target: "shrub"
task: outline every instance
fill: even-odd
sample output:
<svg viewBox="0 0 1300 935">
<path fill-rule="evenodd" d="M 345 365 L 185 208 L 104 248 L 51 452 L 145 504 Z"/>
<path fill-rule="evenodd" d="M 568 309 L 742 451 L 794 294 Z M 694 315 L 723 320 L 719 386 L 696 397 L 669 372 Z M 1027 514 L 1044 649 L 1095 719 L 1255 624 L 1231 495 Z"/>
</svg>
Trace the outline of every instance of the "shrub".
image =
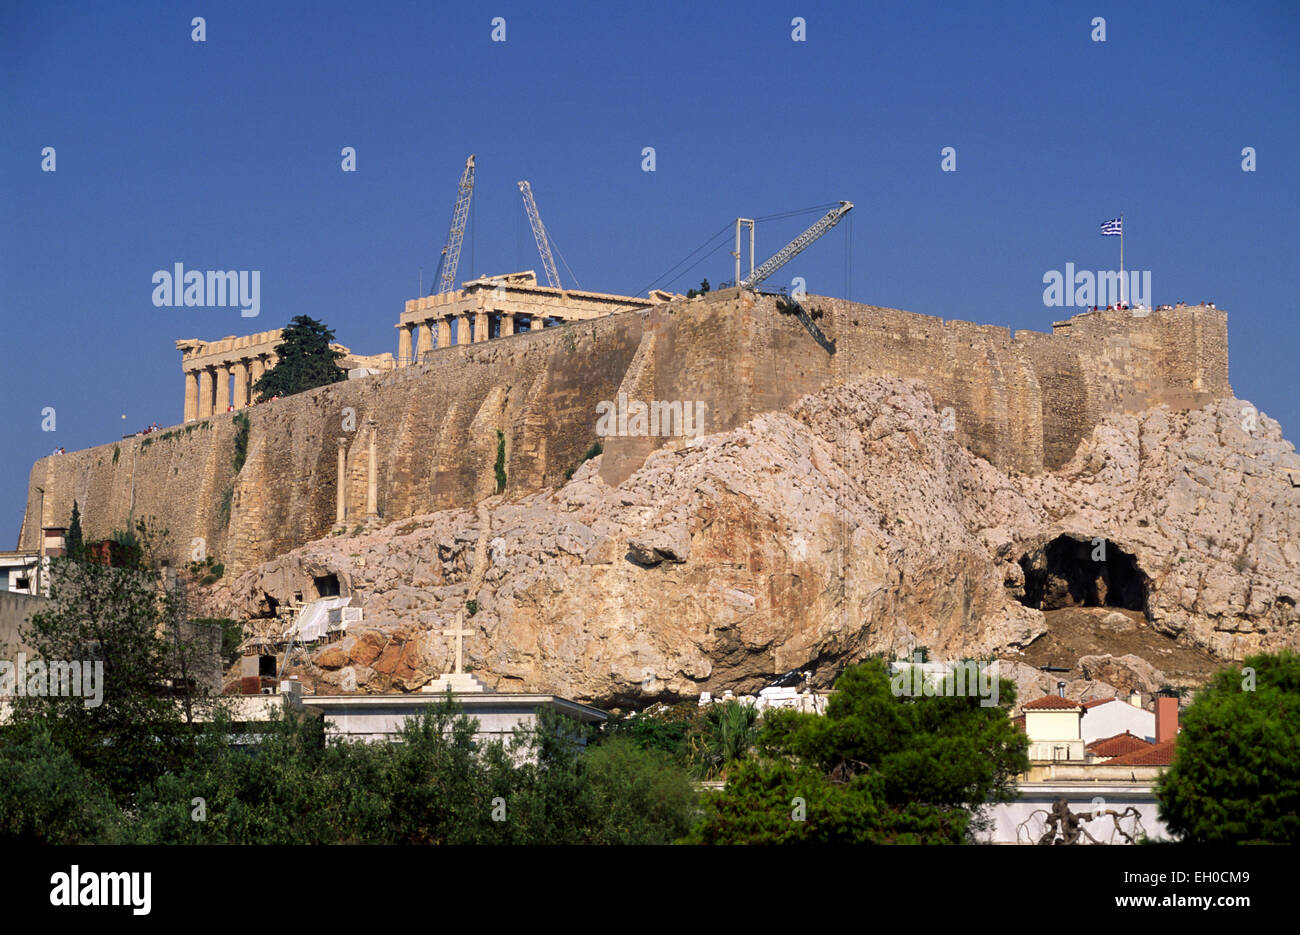
<svg viewBox="0 0 1300 935">
<path fill-rule="evenodd" d="M 495 465 L 496 489 L 496 493 L 500 494 L 504 492 L 507 481 L 507 477 L 505 469 L 505 442 L 502 430 L 497 430 L 498 443 L 496 460 Z"/>
<path fill-rule="evenodd" d="M 565 481 L 570 480 L 575 472 L 585 462 L 603 453 L 603 448 L 600 441 L 595 441 L 579 460 L 577 464 L 566 470 L 564 477 Z"/>
<path fill-rule="evenodd" d="M 251 424 L 247 413 L 236 413 L 233 420 L 235 428 L 233 464 L 236 475 L 241 471 L 246 459 L 250 428 Z"/>
<path fill-rule="evenodd" d="M 222 526 L 228 526 L 230 518 L 233 499 L 233 486 L 228 486 L 223 492 L 219 503 L 218 512 L 218 517 Z"/>
</svg>

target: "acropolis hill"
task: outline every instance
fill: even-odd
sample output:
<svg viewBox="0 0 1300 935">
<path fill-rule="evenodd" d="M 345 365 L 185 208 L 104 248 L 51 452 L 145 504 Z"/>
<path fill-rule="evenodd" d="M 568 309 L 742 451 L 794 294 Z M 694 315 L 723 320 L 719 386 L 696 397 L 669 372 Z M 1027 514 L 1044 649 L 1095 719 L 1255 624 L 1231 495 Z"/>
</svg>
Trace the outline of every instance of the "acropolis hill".
<svg viewBox="0 0 1300 935">
<path fill-rule="evenodd" d="M 1002 470 L 1033 474 L 1061 467 L 1104 416 L 1162 405 L 1188 410 L 1230 396 L 1225 312 L 1203 306 L 1146 312 L 1091 311 L 1055 324 L 1051 334 L 949 320 L 814 295 L 803 302 L 834 347 L 828 353 L 776 296 L 734 289 L 637 308 L 635 297 L 573 292 L 567 307 L 525 278 L 408 302 L 399 323 L 398 367 L 246 409 L 251 422 L 246 459 L 237 477 L 233 471 L 234 424 L 187 366 L 187 422 L 171 430 L 41 459 L 33 466 L 19 548 L 35 549 L 41 527 L 65 525 L 77 500 L 87 538 L 105 537 L 134 518 L 152 516 L 170 531 L 178 562 L 188 559 L 192 541 L 199 536 L 231 576 L 335 530 L 339 451 L 344 450 L 345 526 L 366 520 L 371 419 L 374 431 L 375 507 L 383 522 L 453 507 L 468 507 L 494 493 L 498 431 L 505 441 L 507 498 L 560 484 L 596 439 L 597 406 L 620 398 L 700 402 L 706 435 L 734 429 L 761 413 L 787 408 L 806 394 L 872 377 L 912 377 L 926 384 L 938 410 L 952 409 L 947 427 L 957 442 Z M 653 449 L 690 440 L 671 437 L 607 437 L 599 474 L 612 486 L 635 472 Z M 513 334 L 515 318 L 557 317 L 563 325 Z M 227 350 L 238 378 L 239 338 Z M 235 402 L 247 403 L 247 387 L 236 383 Z M 452 317 L 459 318 L 457 343 L 450 342 Z"/>
</svg>

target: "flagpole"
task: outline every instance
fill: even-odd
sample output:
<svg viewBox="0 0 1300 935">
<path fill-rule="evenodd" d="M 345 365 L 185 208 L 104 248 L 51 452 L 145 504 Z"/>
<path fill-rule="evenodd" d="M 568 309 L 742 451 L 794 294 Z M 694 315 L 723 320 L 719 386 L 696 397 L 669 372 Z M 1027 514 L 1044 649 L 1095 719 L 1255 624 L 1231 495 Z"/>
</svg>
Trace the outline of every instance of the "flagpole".
<svg viewBox="0 0 1300 935">
<path fill-rule="evenodd" d="M 1126 282 L 1124 272 L 1124 261 L 1123 240 L 1124 236 L 1123 221 L 1123 211 L 1120 219 L 1120 263 L 1121 289 L 1121 305 L 1127 305 L 1126 294 Z"/>
</svg>

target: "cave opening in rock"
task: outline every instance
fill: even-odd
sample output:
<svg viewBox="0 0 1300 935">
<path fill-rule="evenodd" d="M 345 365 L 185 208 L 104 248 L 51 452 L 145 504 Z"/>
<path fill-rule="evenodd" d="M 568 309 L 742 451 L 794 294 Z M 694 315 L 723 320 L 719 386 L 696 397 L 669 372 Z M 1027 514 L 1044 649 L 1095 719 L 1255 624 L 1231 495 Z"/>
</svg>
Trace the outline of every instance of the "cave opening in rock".
<svg viewBox="0 0 1300 935">
<path fill-rule="evenodd" d="M 1019 599 L 1025 605 L 1044 611 L 1070 607 L 1106 606 L 1146 612 L 1147 577 L 1140 568 L 1134 556 L 1106 539 L 1081 540 L 1062 535 L 1036 550 L 1027 553 L 1018 560 L 1024 575 L 1023 594 Z"/>
<path fill-rule="evenodd" d="M 328 574 L 321 576 L 314 576 L 314 584 L 318 598 L 336 597 L 340 595 L 340 584 L 337 574 Z"/>
</svg>

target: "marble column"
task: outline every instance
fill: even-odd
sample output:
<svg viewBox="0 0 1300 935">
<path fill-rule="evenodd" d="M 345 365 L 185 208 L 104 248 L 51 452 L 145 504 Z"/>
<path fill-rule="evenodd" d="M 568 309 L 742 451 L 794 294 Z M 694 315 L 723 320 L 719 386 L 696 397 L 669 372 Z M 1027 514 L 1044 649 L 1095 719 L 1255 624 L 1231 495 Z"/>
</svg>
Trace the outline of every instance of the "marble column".
<svg viewBox="0 0 1300 935">
<path fill-rule="evenodd" d="M 399 367 L 409 366 L 412 362 L 411 357 L 412 344 L 410 327 L 405 324 L 400 324 L 398 328 L 399 334 L 398 360 L 397 362 Z"/>
<path fill-rule="evenodd" d="M 500 336 L 503 337 L 514 335 L 514 314 L 502 311 L 500 313 Z"/>
<path fill-rule="evenodd" d="M 234 381 L 233 398 L 233 405 L 236 410 L 240 410 L 248 406 L 248 360 L 241 359 L 233 364 Z"/>
<path fill-rule="evenodd" d="M 264 363 L 264 358 L 259 355 L 250 361 L 249 389 L 250 403 L 255 398 L 257 394 L 254 388 L 265 372 Z"/>
<path fill-rule="evenodd" d="M 444 316 L 437 320 L 437 339 L 439 348 L 451 347 L 451 326 L 450 319 Z"/>
<path fill-rule="evenodd" d="M 475 313 L 474 338 L 474 342 L 479 343 L 488 340 L 489 332 L 488 315 L 486 311 L 479 311 Z"/>
<path fill-rule="evenodd" d="M 377 423 L 373 418 L 367 421 L 370 427 L 369 444 L 366 520 L 374 520 L 378 518 L 377 509 L 377 474 L 376 451 L 376 429 Z"/>
<path fill-rule="evenodd" d="M 195 372 L 198 379 L 198 405 L 196 417 L 201 419 L 211 416 L 214 392 L 214 375 L 211 368 L 204 368 Z"/>
<path fill-rule="evenodd" d="M 185 375 L 184 422 L 192 422 L 197 418 L 198 408 L 199 380 L 199 373 L 195 371 L 186 371 Z"/>
<path fill-rule="evenodd" d="M 214 399 L 214 415 L 219 413 L 226 412 L 230 404 L 230 387 L 231 365 L 227 361 L 216 367 L 216 389 Z"/>
<path fill-rule="evenodd" d="M 418 360 L 423 361 L 433 351 L 433 336 L 430 322 L 426 321 L 420 323 L 418 327 Z"/>
<path fill-rule="evenodd" d="M 336 503 L 336 528 L 341 528 L 345 525 L 346 513 L 346 451 L 347 437 L 338 437 L 337 442 L 337 480 Z"/>
</svg>

